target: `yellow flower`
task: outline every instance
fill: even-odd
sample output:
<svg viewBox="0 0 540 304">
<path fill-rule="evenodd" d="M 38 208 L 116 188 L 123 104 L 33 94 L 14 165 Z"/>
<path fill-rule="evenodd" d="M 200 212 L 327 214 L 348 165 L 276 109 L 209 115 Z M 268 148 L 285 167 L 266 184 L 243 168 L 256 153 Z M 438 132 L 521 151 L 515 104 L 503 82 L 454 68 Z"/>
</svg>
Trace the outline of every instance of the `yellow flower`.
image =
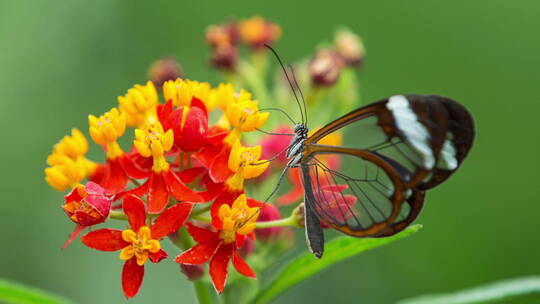
<svg viewBox="0 0 540 304">
<path fill-rule="evenodd" d="M 258 101 L 251 100 L 249 93 L 242 91 L 236 101 L 228 105 L 225 113 L 230 125 L 234 127 L 233 131 L 228 136 L 225 141 L 230 145 L 240 139 L 242 132 L 250 132 L 262 127 L 269 117 L 269 112 L 259 112 Z"/>
<path fill-rule="evenodd" d="M 99 117 L 99 118 L 93 115 L 89 115 L 89 131 L 92 138 L 96 143 L 105 147 L 108 159 L 114 159 L 122 155 L 123 152 L 116 140 L 124 134 L 126 126 L 126 117 L 125 113 L 121 113 L 117 108 L 114 108 Z"/>
<path fill-rule="evenodd" d="M 143 129 L 135 129 L 135 139 L 133 143 L 139 154 L 145 157 L 153 157 L 153 172 L 160 172 L 170 169 L 164 154 L 172 148 L 174 141 L 174 135 L 172 129 L 164 132 L 162 125 L 158 122 L 148 127 Z"/>
<path fill-rule="evenodd" d="M 262 174 L 269 166 L 269 162 L 263 160 L 259 160 L 262 152 L 262 148 L 260 145 L 253 147 L 243 147 L 238 140 L 233 146 L 229 156 L 228 165 L 229 169 L 235 173 L 227 181 L 227 185 L 234 190 L 239 190 L 243 189 L 244 180 L 254 178 Z"/>
<path fill-rule="evenodd" d="M 88 148 L 88 143 L 85 136 L 76 128 L 72 129 L 71 136 L 68 135 L 63 138 L 54 146 L 53 151 L 47 158 L 47 164 L 52 167 L 45 169 L 46 181 L 55 189 L 61 191 L 65 190 L 69 187 L 75 187 L 81 180 L 90 175 L 95 171 L 97 164 L 85 158 Z"/>
<path fill-rule="evenodd" d="M 197 98 L 204 102 L 205 104 L 209 101 L 211 93 L 211 87 L 209 83 L 189 80 L 178 79 L 166 81 L 163 85 L 163 93 L 166 101 L 172 100 L 173 105 L 177 107 L 186 106 L 190 106 L 193 97 Z"/>
<path fill-rule="evenodd" d="M 156 107 L 158 103 L 158 95 L 154 85 L 150 80 L 144 85 L 136 85 L 127 91 L 126 95 L 118 97 L 120 111 L 126 115 L 126 122 L 128 126 L 136 126 L 138 127 L 157 122 L 157 118 Z"/>
<path fill-rule="evenodd" d="M 235 96 L 236 94 L 233 85 L 229 83 L 225 84 L 221 82 L 217 87 L 211 91 L 210 97 L 209 101 L 207 105 L 209 110 L 216 108 L 222 109 L 224 112 L 227 107 L 227 105 L 231 104 L 235 102 Z"/>
<path fill-rule="evenodd" d="M 69 188 L 76 187 L 82 179 L 84 179 L 87 175 L 88 170 L 87 165 L 83 157 L 79 157 L 75 160 L 70 158 L 66 156 L 62 157 L 58 156 L 57 159 L 57 163 L 51 167 L 45 168 L 46 181 L 50 186 L 59 191 L 63 191 Z"/>
<path fill-rule="evenodd" d="M 161 249 L 159 241 L 151 238 L 151 231 L 148 226 L 144 226 L 139 229 L 138 233 L 134 232 L 133 230 L 129 229 L 122 231 L 122 236 L 123 240 L 132 244 L 123 248 L 120 254 L 120 259 L 124 260 L 128 260 L 135 256 L 138 265 L 141 266 L 145 264 L 149 257 L 149 253 L 156 253 Z"/>
<path fill-rule="evenodd" d="M 247 204 L 247 199 L 245 194 L 241 194 L 234 202 L 231 206 L 224 204 L 219 208 L 219 217 L 223 224 L 222 230 L 221 230 L 219 235 L 221 239 L 223 239 L 226 244 L 236 241 L 236 234 L 245 235 L 251 233 L 256 227 L 256 221 L 259 215 L 257 207 L 250 208 Z"/>
</svg>

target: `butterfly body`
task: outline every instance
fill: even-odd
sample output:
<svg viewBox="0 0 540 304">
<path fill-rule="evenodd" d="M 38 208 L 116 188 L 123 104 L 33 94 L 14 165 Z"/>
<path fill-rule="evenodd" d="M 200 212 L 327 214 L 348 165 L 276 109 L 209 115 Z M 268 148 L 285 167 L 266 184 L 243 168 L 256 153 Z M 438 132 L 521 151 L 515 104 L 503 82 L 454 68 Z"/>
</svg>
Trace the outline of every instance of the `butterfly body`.
<svg viewBox="0 0 540 304">
<path fill-rule="evenodd" d="M 321 223 L 354 237 L 383 237 L 392 235 L 402 230 L 412 223 L 422 209 L 426 191 L 440 184 L 458 169 L 472 146 L 475 133 L 473 117 L 462 105 L 448 98 L 431 95 L 396 95 L 355 110 L 329 123 L 310 136 L 304 123 L 297 124 L 294 129 L 295 134 L 287 151 L 288 168 L 298 167 L 303 182 L 304 192 L 306 237 L 310 250 L 320 259 L 324 250 L 324 236 Z M 354 123 L 357 142 L 355 147 L 331 146 L 317 144 L 325 137 Z M 343 168 L 332 168 L 324 160 L 328 155 L 350 160 Z"/>
</svg>

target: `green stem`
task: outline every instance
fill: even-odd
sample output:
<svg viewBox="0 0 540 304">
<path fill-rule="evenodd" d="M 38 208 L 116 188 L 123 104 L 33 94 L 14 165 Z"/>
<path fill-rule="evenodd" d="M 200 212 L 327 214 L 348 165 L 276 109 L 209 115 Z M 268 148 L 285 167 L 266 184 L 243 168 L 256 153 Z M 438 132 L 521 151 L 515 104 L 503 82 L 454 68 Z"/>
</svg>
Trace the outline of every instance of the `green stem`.
<svg viewBox="0 0 540 304">
<path fill-rule="evenodd" d="M 269 93 L 266 85 L 264 80 L 255 68 L 250 64 L 244 61 L 240 61 L 238 65 L 238 71 L 241 77 L 250 87 L 253 91 L 253 93 L 257 100 L 261 101 L 267 104 L 271 102 Z"/>
<path fill-rule="evenodd" d="M 290 226 L 299 227 L 296 216 L 295 215 L 291 215 L 290 217 L 278 220 L 262 222 L 257 222 L 257 229 L 269 228 L 274 227 L 279 227 Z"/>
<path fill-rule="evenodd" d="M 210 210 L 211 206 L 212 205 L 207 205 L 209 206 L 206 206 L 202 208 L 192 211 L 191 215 L 192 217 L 200 215 Z"/>
<path fill-rule="evenodd" d="M 116 211 L 112 210 L 114 211 L 110 211 L 109 216 L 110 219 L 125 220 L 127 220 L 127 217 L 124 212 L 120 211 Z"/>
<path fill-rule="evenodd" d="M 209 217 L 200 215 L 194 215 L 196 216 L 192 216 L 192 219 L 203 222 L 211 223 L 212 221 L 213 220 Z"/>
</svg>

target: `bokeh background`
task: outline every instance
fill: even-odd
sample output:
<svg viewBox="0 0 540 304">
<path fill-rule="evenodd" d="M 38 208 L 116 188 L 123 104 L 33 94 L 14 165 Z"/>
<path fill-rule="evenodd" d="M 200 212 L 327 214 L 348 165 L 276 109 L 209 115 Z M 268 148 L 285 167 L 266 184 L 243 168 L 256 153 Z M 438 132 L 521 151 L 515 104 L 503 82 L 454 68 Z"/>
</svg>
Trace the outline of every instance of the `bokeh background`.
<svg viewBox="0 0 540 304">
<path fill-rule="evenodd" d="M 412 237 L 343 262 L 297 286 L 278 299 L 276 303 L 392 303 L 399 299 L 427 293 L 447 292 L 496 280 L 540 273 L 539 173 L 540 55 L 540 2 L 533 0 L 507 1 L 503 0 L 329 1 L 130 1 L 108 0 L 91 1 L 0 1 L 0 120 L 2 139 L 0 153 L 1 217 L 0 276 L 53 291 L 83 303 L 118 303 L 124 301 L 120 288 L 120 260 L 110 254 L 92 252 L 77 242 L 64 251 L 59 248 L 73 227 L 59 208 L 63 194 L 52 190 L 44 181 L 45 160 L 54 143 L 74 126 L 86 130 L 88 113 L 100 114 L 116 103 L 116 97 L 134 84 L 144 82 L 149 62 L 165 55 L 177 56 L 189 78 L 216 82 L 219 78 L 207 65 L 208 50 L 202 38 L 207 25 L 221 22 L 232 16 L 243 17 L 259 14 L 279 23 L 283 30 L 283 37 L 276 46 L 287 61 L 293 61 L 311 53 L 320 41 L 332 39 L 336 26 L 345 25 L 362 36 L 368 51 L 365 68 L 359 75 L 362 100 L 366 102 L 398 93 L 435 93 L 452 97 L 469 107 L 477 120 L 478 134 L 476 144 L 461 170 L 450 180 L 428 195 L 427 205 L 417 221 L 425 228 Z M 195 301 L 191 288 L 172 261 L 149 267 L 141 294 L 130 303 L 190 303 Z M 530 297 L 515 303 L 534 303 Z M 297 238 L 298 247 L 304 246 L 304 239 Z"/>
</svg>

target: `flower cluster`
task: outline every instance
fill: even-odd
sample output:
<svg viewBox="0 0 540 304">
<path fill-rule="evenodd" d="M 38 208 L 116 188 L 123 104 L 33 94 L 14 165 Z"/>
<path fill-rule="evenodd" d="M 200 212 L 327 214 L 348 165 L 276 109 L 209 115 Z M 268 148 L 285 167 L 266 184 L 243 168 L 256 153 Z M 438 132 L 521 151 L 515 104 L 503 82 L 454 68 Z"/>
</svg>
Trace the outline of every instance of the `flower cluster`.
<svg viewBox="0 0 540 304">
<path fill-rule="evenodd" d="M 219 69 L 234 71 L 236 68 L 238 60 L 238 52 L 239 42 L 243 42 L 247 46 L 254 52 L 264 51 L 266 45 L 271 45 L 281 37 L 281 30 L 278 25 L 259 16 L 256 16 L 239 22 L 235 21 L 230 21 L 226 23 L 218 25 L 213 25 L 208 28 L 206 32 L 206 40 L 213 50 L 212 56 L 210 60 L 211 65 Z"/>
<path fill-rule="evenodd" d="M 118 251 L 118 258 L 124 261 L 121 278 L 123 292 L 127 298 L 135 297 L 141 287 L 147 262 L 158 263 L 170 257 L 161 244 L 168 238 L 180 251 L 172 258 L 191 281 L 211 282 L 218 294 L 235 287 L 241 276 L 229 276 L 229 265 L 246 278 L 255 278 L 257 272 L 265 269 L 292 245 L 292 232 L 283 226 L 299 227 L 303 224 L 301 205 L 303 191 L 297 168 L 289 169 L 289 190 L 275 198 L 262 202 L 260 197 L 267 197 L 287 161 L 284 154 L 290 140 L 288 136 L 261 135 L 262 128 L 279 134 L 292 133 L 292 127 L 283 124 L 278 114 L 269 116 L 270 108 L 283 107 L 287 113 L 296 113 L 288 85 L 281 75 L 272 91 L 266 88 L 269 53 L 264 46 L 274 43 L 281 35 L 280 26 L 260 17 L 246 19 L 208 27 L 205 38 L 213 51 L 212 63 L 215 68 L 227 71 L 232 83 L 221 83 L 214 87 L 209 83 L 177 78 L 184 73 L 178 63 L 169 57 L 153 63 L 149 71 L 150 81 L 130 87 L 114 107 L 100 115 L 88 115 L 88 132 L 90 139 L 102 149 L 105 158 L 101 162 L 88 159 L 89 142 L 82 131 L 74 129 L 57 143 L 48 157 L 44 180 L 53 188 L 67 193 L 61 207 L 75 228 L 64 244 L 64 249 L 86 230 L 93 230 L 80 237 L 83 244 L 90 248 L 101 251 Z M 350 32 L 342 31 L 337 33 L 335 46 L 319 59 L 303 60 L 295 67 L 299 72 L 299 86 L 307 89 L 307 103 L 310 107 L 311 124 L 320 125 L 331 109 L 320 101 L 326 99 L 340 101 L 332 103 L 344 108 L 350 105 L 346 96 L 356 96 L 351 81 L 341 84 L 338 76 L 363 60 L 364 50 L 359 38 Z M 329 204 L 324 213 L 339 218 L 338 209 L 342 204 L 355 204 L 355 197 L 336 193 L 345 191 L 347 186 L 328 184 L 321 180 L 321 194 Z M 339 170 L 340 159 L 334 155 L 320 158 L 330 169 Z M 340 145 L 342 140 L 338 132 L 320 142 L 326 145 Z M 121 230 L 106 228 L 111 219 L 127 221 L 125 229 Z M 249 47 L 250 59 L 238 58 L 240 42 Z M 289 204 L 300 204 L 285 219 L 277 207 L 290 211 Z M 267 109 L 261 109 L 258 97 Z M 105 224 L 105 228 L 92 226 Z M 205 266 L 209 275 L 204 275 Z"/>
</svg>

